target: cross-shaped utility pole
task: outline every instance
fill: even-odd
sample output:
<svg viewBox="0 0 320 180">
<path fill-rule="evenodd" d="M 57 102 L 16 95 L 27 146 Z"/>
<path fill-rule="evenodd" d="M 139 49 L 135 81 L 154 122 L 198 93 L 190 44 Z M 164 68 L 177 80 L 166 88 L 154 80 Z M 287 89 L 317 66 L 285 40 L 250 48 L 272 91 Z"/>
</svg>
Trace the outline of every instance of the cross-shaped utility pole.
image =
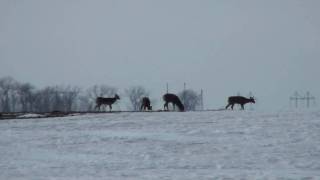
<svg viewBox="0 0 320 180">
<path fill-rule="evenodd" d="M 311 95 L 309 91 L 308 91 L 305 96 L 301 96 L 297 93 L 299 92 L 295 92 L 293 96 L 290 97 L 290 101 L 294 101 L 295 105 L 295 108 L 298 108 L 299 102 L 300 101 L 306 101 L 306 107 L 308 108 L 310 107 L 310 103 L 311 101 L 315 102 L 315 97 Z"/>
<path fill-rule="evenodd" d="M 306 100 L 307 109 L 308 108 L 310 107 L 310 102 L 311 100 L 315 101 L 315 97 L 311 95 L 309 91 L 305 94 L 307 95 L 301 99 Z"/>
<path fill-rule="evenodd" d="M 299 94 L 298 92 L 295 92 L 293 96 L 290 97 L 290 101 L 294 101 L 295 103 L 295 108 L 298 108 L 298 101 L 302 99 L 302 98 Z"/>
</svg>

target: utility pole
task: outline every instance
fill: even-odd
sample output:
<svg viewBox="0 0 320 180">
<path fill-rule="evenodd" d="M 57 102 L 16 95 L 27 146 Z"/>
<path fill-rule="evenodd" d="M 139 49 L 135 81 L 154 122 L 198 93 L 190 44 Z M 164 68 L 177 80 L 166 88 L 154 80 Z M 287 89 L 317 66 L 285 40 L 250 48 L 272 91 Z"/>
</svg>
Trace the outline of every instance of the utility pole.
<svg viewBox="0 0 320 180">
<path fill-rule="evenodd" d="M 204 110 L 204 106 L 203 97 L 203 89 L 201 89 L 200 96 L 200 107 L 202 111 Z"/>
<path fill-rule="evenodd" d="M 297 91 L 296 91 L 293 96 L 290 97 L 290 101 L 294 101 L 295 107 L 296 108 L 298 108 L 298 104 L 299 100 L 302 100 L 302 98 Z"/>
<path fill-rule="evenodd" d="M 186 83 L 184 82 L 183 95 L 183 104 L 185 105 L 186 91 Z"/>
<path fill-rule="evenodd" d="M 310 102 L 313 101 L 315 105 L 315 100 L 317 99 L 313 96 L 311 94 L 309 91 L 307 91 L 305 96 L 300 96 L 298 92 L 296 91 L 293 96 L 290 97 L 290 102 L 293 101 L 296 109 L 297 107 L 298 109 L 299 103 L 300 102 L 306 101 L 306 108 L 310 108 Z"/>
<path fill-rule="evenodd" d="M 315 97 L 311 95 L 309 91 L 305 94 L 307 95 L 301 99 L 304 100 L 306 100 L 306 105 L 308 109 L 310 106 L 310 102 L 311 100 L 315 101 Z"/>
<path fill-rule="evenodd" d="M 166 85 L 166 92 L 169 93 L 169 86 L 167 82 Z"/>
</svg>

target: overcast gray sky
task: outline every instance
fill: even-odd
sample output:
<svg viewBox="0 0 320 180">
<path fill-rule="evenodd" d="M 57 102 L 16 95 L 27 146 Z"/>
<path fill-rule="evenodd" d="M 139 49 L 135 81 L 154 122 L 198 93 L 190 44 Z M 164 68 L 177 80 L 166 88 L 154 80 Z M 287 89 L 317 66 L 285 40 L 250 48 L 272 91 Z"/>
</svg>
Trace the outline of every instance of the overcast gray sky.
<svg viewBox="0 0 320 180">
<path fill-rule="evenodd" d="M 183 83 L 187 82 L 187 87 L 197 90 L 204 89 L 206 108 L 219 108 L 225 105 L 227 96 L 241 93 L 246 96 L 250 90 L 259 98 L 259 108 L 280 109 L 288 105 L 288 98 L 296 90 L 303 92 L 309 90 L 313 95 L 320 97 L 319 69 L 320 65 L 320 0 L 156 0 L 0 0 L 0 77 L 11 76 L 22 82 L 30 82 L 38 87 L 59 84 L 69 84 L 87 87 L 96 84 L 107 84 L 117 87 L 120 91 L 134 85 L 141 85 L 152 91 L 151 97 L 160 100 L 168 81 L 171 92 L 179 92 L 183 87 Z"/>
</svg>

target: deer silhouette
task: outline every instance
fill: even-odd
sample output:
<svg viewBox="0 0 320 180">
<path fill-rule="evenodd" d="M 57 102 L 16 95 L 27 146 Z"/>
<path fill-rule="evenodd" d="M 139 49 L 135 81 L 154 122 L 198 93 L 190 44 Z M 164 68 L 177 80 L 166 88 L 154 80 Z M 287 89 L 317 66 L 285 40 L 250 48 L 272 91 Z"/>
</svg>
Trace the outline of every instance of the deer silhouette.
<svg viewBox="0 0 320 180">
<path fill-rule="evenodd" d="M 178 96 L 174 94 L 170 94 L 168 93 L 164 95 L 163 94 L 163 99 L 165 102 L 164 106 L 164 110 L 169 110 L 168 105 L 170 103 L 174 104 L 173 105 L 173 109 L 175 110 L 175 106 L 177 105 L 180 111 L 184 111 L 184 106 Z"/>
<path fill-rule="evenodd" d="M 112 104 L 113 104 L 118 100 L 120 100 L 120 98 L 116 93 L 115 96 L 112 98 L 97 97 L 96 100 L 96 104 L 95 108 L 96 110 L 98 107 L 99 112 L 100 110 L 101 105 L 108 105 L 111 112 L 112 108 Z"/>
<path fill-rule="evenodd" d="M 143 97 L 141 103 L 141 109 L 140 107 L 141 112 L 143 109 L 144 111 L 149 110 L 151 111 L 152 109 L 151 102 L 150 104 L 150 99 L 147 97 Z"/>
<path fill-rule="evenodd" d="M 227 110 L 230 105 L 232 110 L 233 110 L 234 103 L 235 104 L 239 104 L 241 105 L 241 109 L 244 110 L 244 105 L 248 103 L 255 103 L 255 101 L 253 97 L 248 98 L 240 96 L 232 96 L 228 98 L 228 105 L 226 107 Z"/>
</svg>

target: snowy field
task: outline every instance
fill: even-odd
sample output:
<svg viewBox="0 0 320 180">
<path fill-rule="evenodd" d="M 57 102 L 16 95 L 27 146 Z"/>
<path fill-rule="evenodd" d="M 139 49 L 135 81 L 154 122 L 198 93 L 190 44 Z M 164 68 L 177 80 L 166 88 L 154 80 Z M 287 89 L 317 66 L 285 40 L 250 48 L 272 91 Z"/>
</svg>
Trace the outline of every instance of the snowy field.
<svg viewBox="0 0 320 180">
<path fill-rule="evenodd" d="M 221 111 L 219 112 L 207 112 L 135 113 L 94 114 L 60 118 L 13 120 L 6 120 L 0 121 L 0 179 L 27 179 L 31 180 L 64 179 L 114 179 L 118 180 L 133 179 L 141 180 L 166 179 L 197 180 L 201 179 L 224 180 L 267 180 L 271 179 L 282 180 L 320 180 L 320 111 L 304 112 L 258 113 L 259 112 Z"/>
</svg>

